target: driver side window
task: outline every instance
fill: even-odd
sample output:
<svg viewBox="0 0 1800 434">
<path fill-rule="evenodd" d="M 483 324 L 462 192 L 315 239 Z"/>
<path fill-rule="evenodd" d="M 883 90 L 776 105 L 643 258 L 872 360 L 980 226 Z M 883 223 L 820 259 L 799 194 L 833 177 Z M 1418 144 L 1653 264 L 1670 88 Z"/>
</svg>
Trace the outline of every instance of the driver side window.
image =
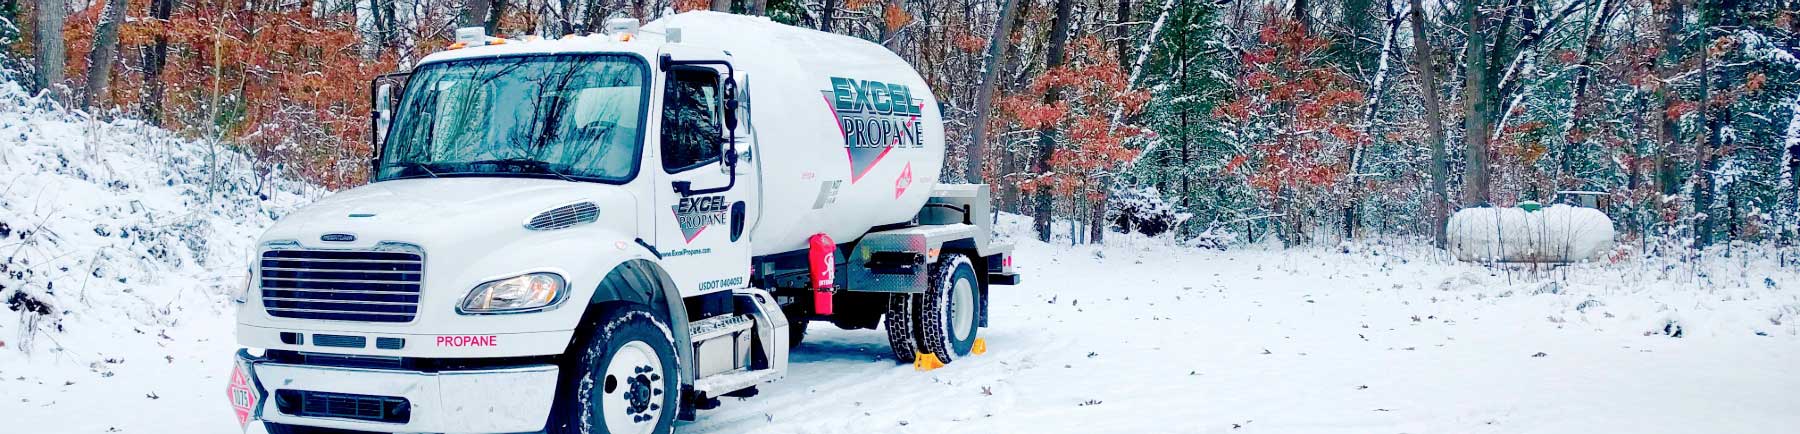
<svg viewBox="0 0 1800 434">
<path fill-rule="evenodd" d="M 670 71 L 665 89 L 661 124 L 661 149 L 663 166 L 669 173 L 682 172 L 720 159 L 721 125 L 721 104 L 718 95 L 718 74 L 710 69 L 677 69 Z"/>
</svg>

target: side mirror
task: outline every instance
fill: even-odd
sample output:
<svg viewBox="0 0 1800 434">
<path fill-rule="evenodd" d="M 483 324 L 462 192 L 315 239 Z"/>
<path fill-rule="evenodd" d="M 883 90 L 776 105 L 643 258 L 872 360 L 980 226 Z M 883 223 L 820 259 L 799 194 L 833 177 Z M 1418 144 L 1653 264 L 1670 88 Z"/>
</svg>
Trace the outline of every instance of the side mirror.
<svg viewBox="0 0 1800 434">
<path fill-rule="evenodd" d="M 379 161 L 393 120 L 398 97 L 397 93 L 404 86 L 411 73 L 400 72 L 377 76 L 370 84 L 370 151 L 368 155 L 369 179 L 374 180 L 377 174 Z"/>
<path fill-rule="evenodd" d="M 392 83 L 382 82 L 376 86 L 372 103 L 372 108 L 374 112 L 374 128 L 373 133 L 374 137 L 373 148 L 379 148 L 384 142 L 387 134 L 387 130 L 392 120 Z"/>
<path fill-rule="evenodd" d="M 735 131 L 738 127 L 737 110 L 739 106 L 736 89 L 737 87 L 734 78 L 727 76 L 723 86 L 722 96 L 724 103 L 724 123 L 727 136 L 735 136 Z"/>
<path fill-rule="evenodd" d="M 724 159 L 724 169 L 735 175 L 735 169 L 738 159 L 735 138 L 739 122 L 737 115 L 739 104 L 737 97 L 737 86 L 734 77 L 727 76 L 724 81 L 722 92 L 724 111 L 723 115 L 725 140 Z"/>
<path fill-rule="evenodd" d="M 392 119 L 392 83 L 378 78 L 371 93 L 371 111 L 370 152 L 368 156 L 368 179 L 371 183 L 378 175 L 380 157 Z"/>
</svg>

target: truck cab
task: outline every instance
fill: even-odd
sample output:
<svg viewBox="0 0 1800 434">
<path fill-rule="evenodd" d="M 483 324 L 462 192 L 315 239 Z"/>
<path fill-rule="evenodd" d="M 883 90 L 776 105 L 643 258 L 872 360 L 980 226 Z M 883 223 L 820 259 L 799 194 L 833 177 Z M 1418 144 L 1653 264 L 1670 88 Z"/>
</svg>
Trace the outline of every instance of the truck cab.
<svg viewBox="0 0 1800 434">
<path fill-rule="evenodd" d="M 764 76 L 717 44 L 683 43 L 672 19 L 653 34 L 630 22 L 610 22 L 608 33 L 549 40 L 509 40 L 460 29 L 453 49 L 426 57 L 408 73 L 383 76 L 372 85 L 373 154 L 369 184 L 334 194 L 282 218 L 259 239 L 238 313 L 239 352 L 229 392 L 241 423 L 273 433 L 341 432 L 620 433 L 670 432 L 674 422 L 717 404 L 719 396 L 753 396 L 756 385 L 785 376 L 789 347 L 798 344 L 808 322 L 822 319 L 846 328 L 876 328 L 885 322 L 898 361 L 949 360 L 975 352 L 975 330 L 985 324 L 987 285 L 1015 283 L 1008 245 L 990 240 L 985 186 L 931 185 L 926 193 L 896 188 L 890 200 L 918 199 L 901 222 L 791 224 L 832 210 L 824 192 L 837 175 L 780 173 L 758 140 L 787 130 L 826 131 L 834 125 L 780 124 L 776 113 L 754 114 L 751 78 Z M 774 197 L 816 193 L 820 204 L 807 213 L 769 209 Z M 736 17 L 688 14 L 688 29 Z M 928 149 L 904 161 L 942 161 L 941 142 L 934 157 Z M 786 218 L 780 235 L 759 233 Z"/>
</svg>

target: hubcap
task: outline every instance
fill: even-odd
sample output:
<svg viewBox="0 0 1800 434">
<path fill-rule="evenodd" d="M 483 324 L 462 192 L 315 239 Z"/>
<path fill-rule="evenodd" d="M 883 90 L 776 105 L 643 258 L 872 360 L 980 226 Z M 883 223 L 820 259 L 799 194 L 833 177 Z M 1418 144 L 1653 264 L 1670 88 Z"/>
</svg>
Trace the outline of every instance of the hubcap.
<svg viewBox="0 0 1800 434">
<path fill-rule="evenodd" d="M 974 291 L 967 279 L 956 279 L 952 289 L 952 297 L 953 303 L 950 309 L 953 320 L 953 328 L 952 332 L 957 340 L 963 340 L 972 334 L 974 321 L 974 314 L 977 309 L 974 300 Z"/>
<path fill-rule="evenodd" d="M 614 434 L 647 434 L 655 428 L 662 412 L 663 390 L 660 369 L 660 359 L 649 345 L 640 341 L 632 341 L 621 347 L 611 358 L 606 368 L 601 389 L 602 396 L 600 409 L 608 432 Z"/>
</svg>

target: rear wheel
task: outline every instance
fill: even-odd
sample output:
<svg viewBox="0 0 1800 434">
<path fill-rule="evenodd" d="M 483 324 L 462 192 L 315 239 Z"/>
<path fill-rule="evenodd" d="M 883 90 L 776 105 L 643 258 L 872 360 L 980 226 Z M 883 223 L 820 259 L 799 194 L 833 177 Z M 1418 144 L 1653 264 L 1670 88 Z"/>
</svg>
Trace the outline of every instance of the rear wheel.
<svg viewBox="0 0 1800 434">
<path fill-rule="evenodd" d="M 665 321 L 639 307 L 617 309 L 606 317 L 611 318 L 596 330 L 572 370 L 573 375 L 565 377 L 547 431 L 551 434 L 642 434 L 671 433 L 678 406 L 679 376 L 673 340 Z"/>
<path fill-rule="evenodd" d="M 914 361 L 916 353 L 920 350 L 918 343 L 916 306 L 915 297 L 910 294 L 890 294 L 888 309 L 884 316 L 884 325 L 890 341 L 890 347 L 895 358 L 901 363 L 910 363 Z"/>
<path fill-rule="evenodd" d="M 973 263 L 963 254 L 945 254 L 931 269 L 931 286 L 924 295 L 919 311 L 920 342 L 924 352 L 934 353 L 942 362 L 947 363 L 970 352 L 978 332 L 980 297 L 979 283 L 976 278 Z"/>
<path fill-rule="evenodd" d="M 803 340 L 810 320 L 806 319 L 805 313 L 797 306 L 790 307 L 784 306 L 782 310 L 788 321 L 788 329 L 790 334 L 789 349 L 791 350 L 799 347 Z"/>
<path fill-rule="evenodd" d="M 789 346 L 790 350 L 798 347 L 803 342 L 809 322 L 811 321 L 803 319 L 790 319 L 789 326 L 790 337 Z"/>
</svg>

